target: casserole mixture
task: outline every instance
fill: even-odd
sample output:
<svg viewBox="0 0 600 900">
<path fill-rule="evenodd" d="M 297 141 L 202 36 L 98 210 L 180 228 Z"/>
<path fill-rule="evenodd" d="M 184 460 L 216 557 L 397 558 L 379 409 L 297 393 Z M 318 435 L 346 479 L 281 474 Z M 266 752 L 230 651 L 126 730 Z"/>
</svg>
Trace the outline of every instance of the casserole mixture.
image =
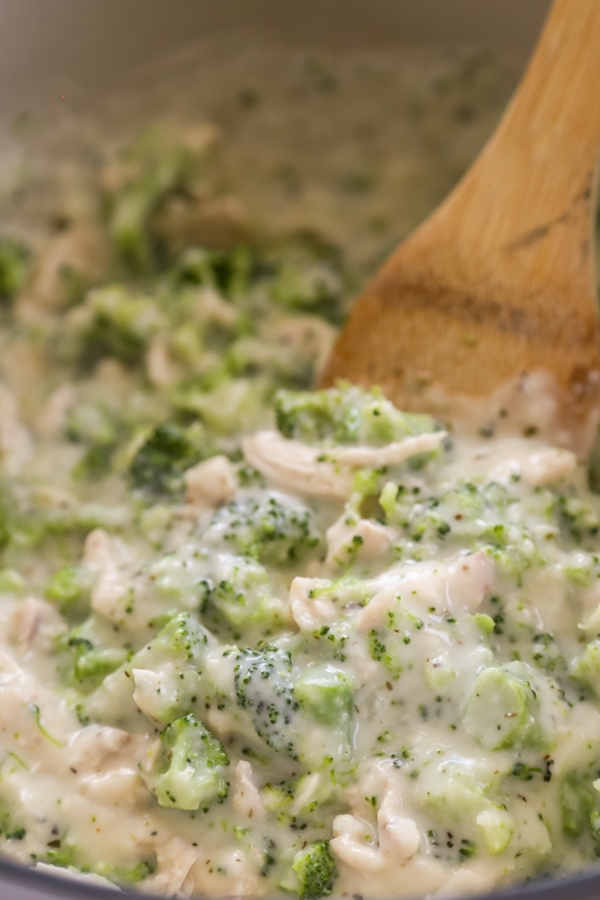
<svg viewBox="0 0 600 900">
<path fill-rule="evenodd" d="M 554 405 L 541 376 L 520 382 L 511 402 L 490 403 L 485 421 L 452 434 L 428 415 L 404 415 L 378 393 L 344 385 L 322 393 L 309 391 L 361 279 L 464 168 L 514 82 L 513 69 L 473 55 L 448 54 L 431 60 L 429 81 L 414 80 L 424 59 L 407 56 L 393 78 L 375 63 L 333 70 L 323 59 L 294 60 L 284 91 L 265 62 L 259 82 L 230 91 L 235 65 L 225 71 L 220 128 L 190 119 L 125 135 L 116 128 L 101 150 L 83 118 L 66 119 L 59 139 L 24 116 L 2 200 L 13 224 L 0 239 L 0 842 L 3 853 L 30 866 L 171 896 L 447 896 L 582 869 L 596 858 L 600 844 L 600 558 L 600 507 L 574 454 L 547 441 Z M 286 96 L 287 125 L 281 140 L 297 144 L 294 164 L 258 152 L 272 116 L 261 104 L 268 89 Z M 379 106 L 402 110 L 407 144 L 383 152 L 367 111 L 375 82 Z M 327 143 L 333 103 L 353 140 L 343 167 Z M 302 103 L 323 105 L 319 126 L 307 132 Z M 393 213 L 398 184 L 410 199 L 406 223 Z M 322 148 L 322 186 L 310 166 Z M 357 166 L 370 140 L 373 169 Z M 127 106 L 113 120 L 127 121 Z"/>
</svg>

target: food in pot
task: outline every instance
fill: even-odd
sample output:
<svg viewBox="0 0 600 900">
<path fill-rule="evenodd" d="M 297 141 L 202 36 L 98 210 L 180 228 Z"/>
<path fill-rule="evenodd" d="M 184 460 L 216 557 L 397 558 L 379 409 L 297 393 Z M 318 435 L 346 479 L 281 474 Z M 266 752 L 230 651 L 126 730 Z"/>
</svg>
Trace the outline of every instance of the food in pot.
<svg viewBox="0 0 600 900">
<path fill-rule="evenodd" d="M 360 280 L 399 236 L 386 228 L 400 204 L 391 187 L 414 188 L 413 219 L 466 165 L 479 136 L 472 123 L 500 109 L 514 71 L 471 54 L 437 57 L 424 84 L 420 57 L 408 57 L 395 71 L 364 60 L 334 70 L 326 60 L 293 61 L 282 88 L 265 62 L 261 81 L 231 89 L 226 63 L 219 127 L 192 119 L 106 138 L 106 150 L 81 117 L 35 139 L 36 121 L 20 120 L 30 170 L 13 170 L 4 189 L 12 224 L 0 241 L 0 623 L 0 827 L 2 852 L 30 866 L 171 896 L 400 896 L 461 894 L 584 868 L 596 858 L 600 839 L 599 703 L 600 641 L 598 537 L 600 506 L 574 453 L 553 445 L 554 402 L 543 377 L 535 375 L 487 405 L 485 418 L 454 432 L 430 416 L 401 413 L 380 392 L 343 384 L 325 393 L 310 390 Z M 294 104 L 320 105 L 320 114 L 295 151 L 264 141 L 270 85 L 293 126 Z M 378 103 L 398 103 L 408 136 L 405 150 L 380 144 L 367 101 L 378 82 Z M 333 108 L 356 138 L 345 166 L 326 148 Z M 456 130 L 455 156 L 441 168 L 448 126 Z M 49 170 L 44 156 L 52 148 L 69 147 Z M 364 168 L 365 146 L 372 140 L 377 166 Z M 325 171 L 329 188 L 310 179 Z M 328 165 L 317 170 L 319 146 Z"/>
</svg>

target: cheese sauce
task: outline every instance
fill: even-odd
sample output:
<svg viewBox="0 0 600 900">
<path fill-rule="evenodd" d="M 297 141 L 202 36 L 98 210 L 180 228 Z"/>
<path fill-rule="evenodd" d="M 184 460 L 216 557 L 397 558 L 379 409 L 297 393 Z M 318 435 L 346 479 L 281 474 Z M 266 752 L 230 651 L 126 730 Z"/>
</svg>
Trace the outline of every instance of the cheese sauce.
<svg viewBox="0 0 600 900">
<path fill-rule="evenodd" d="M 130 122 L 136 92 L 92 121 L 78 116 L 44 133 L 44 125 L 22 118 L 10 152 L 29 166 L 15 165 L 1 190 L 12 227 L 0 241 L 0 846 L 9 857 L 41 869 L 172 896 L 410 897 L 472 893 L 543 876 L 557 877 L 592 865 L 600 845 L 600 723 L 599 502 L 587 487 L 587 473 L 556 428 L 555 399 L 543 376 L 535 374 L 461 428 L 396 410 L 381 394 L 343 385 L 328 393 L 310 391 L 359 283 L 465 168 L 504 103 L 517 67 L 471 53 L 409 54 L 400 62 L 254 55 L 240 80 L 238 51 L 223 54 L 217 89 L 206 85 L 216 59 L 203 55 L 177 62 L 186 97 L 159 128 Z M 161 72 L 150 93 L 154 100 L 174 97 Z"/>
</svg>

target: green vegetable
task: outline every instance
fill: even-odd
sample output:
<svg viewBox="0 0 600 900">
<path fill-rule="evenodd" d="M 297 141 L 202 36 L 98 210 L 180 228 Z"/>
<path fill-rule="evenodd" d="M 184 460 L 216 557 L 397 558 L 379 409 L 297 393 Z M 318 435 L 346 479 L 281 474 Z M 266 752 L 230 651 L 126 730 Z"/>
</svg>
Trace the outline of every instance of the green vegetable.
<svg viewBox="0 0 600 900">
<path fill-rule="evenodd" d="M 202 614 L 212 615 L 224 620 L 236 629 L 243 629 L 247 639 L 249 629 L 257 625 L 265 632 L 276 627 L 282 621 L 283 605 L 273 595 L 267 570 L 252 558 L 220 555 L 217 577 L 209 577 L 201 580 L 199 584 L 200 596 L 200 607 Z"/>
<path fill-rule="evenodd" d="M 309 443 L 322 442 L 337 444 L 352 444 L 383 445 L 411 436 L 438 430 L 439 426 L 430 416 L 409 414 L 400 411 L 377 389 L 368 390 L 344 384 L 335 389 L 305 393 L 278 391 L 274 400 L 277 426 L 284 437 L 302 440 Z"/>
<path fill-rule="evenodd" d="M 73 331 L 78 344 L 77 357 L 82 367 L 88 369 L 105 357 L 112 357 L 129 366 L 142 366 L 151 339 L 164 328 L 164 321 L 153 298 L 137 294 L 122 285 L 113 285 L 91 290 L 87 293 L 83 306 L 79 309 Z"/>
<path fill-rule="evenodd" d="M 24 285 L 29 270 L 29 252 L 23 244 L 11 238 L 0 238 L 0 308 L 14 298 Z"/>
<path fill-rule="evenodd" d="M 137 884 L 149 877 L 155 872 L 155 864 L 147 860 L 142 860 L 129 868 L 122 866 L 118 866 L 108 863 L 103 863 L 94 867 L 95 873 L 115 883 L 127 885 L 132 884 Z"/>
<path fill-rule="evenodd" d="M 213 691 L 212 683 L 203 670 L 207 651 L 216 646 L 216 640 L 190 613 L 181 613 L 172 617 L 156 636 L 115 671 L 111 673 L 88 699 L 84 708 L 103 721 L 120 724 L 123 718 L 137 709 L 131 698 L 135 689 L 138 693 L 138 705 L 153 722 L 163 725 L 190 712 Z"/>
<path fill-rule="evenodd" d="M 217 512 L 211 521 L 205 536 L 210 543 L 221 543 L 241 554 L 252 556 L 263 564 L 282 565 L 296 564 L 317 553 L 322 549 L 323 539 L 314 522 L 314 517 L 310 508 L 299 503 L 282 502 L 274 496 L 259 500 L 252 498 L 232 501 Z"/>
<path fill-rule="evenodd" d="M 561 817 L 563 830 L 569 837 L 578 838 L 586 831 L 590 829 L 590 818 L 595 809 L 597 793 L 593 790 L 590 782 L 587 783 L 579 773 L 570 773 L 561 780 L 559 792 Z"/>
<path fill-rule="evenodd" d="M 172 423 L 166 422 L 155 427 L 136 452 L 129 466 L 129 479 L 133 488 L 141 490 L 154 497 L 173 495 L 183 489 L 183 472 L 201 460 L 211 455 L 210 447 L 204 440 L 204 433 L 200 430 L 183 429 Z"/>
<path fill-rule="evenodd" d="M 193 715 L 189 714 L 170 723 L 160 734 L 160 752 L 156 761 L 147 768 L 142 767 L 141 774 L 148 788 L 157 798 L 159 805 L 187 810 L 206 809 L 215 802 L 222 802 L 228 794 L 229 784 L 226 778 L 226 768 L 230 763 L 223 747 Z"/>
<path fill-rule="evenodd" d="M 302 707 L 306 709 L 318 722 L 336 727 L 349 728 L 352 713 L 353 697 L 352 681 L 344 672 L 328 663 L 318 663 L 311 666 L 296 680 L 295 687 L 296 695 Z"/>
<path fill-rule="evenodd" d="M 592 691 L 596 696 L 600 696 L 600 639 L 594 639 L 588 643 L 583 651 L 575 660 L 572 665 L 569 673 L 572 678 Z"/>
<path fill-rule="evenodd" d="M 329 848 L 329 841 L 322 840 L 314 842 L 295 856 L 292 868 L 297 880 L 297 885 L 296 889 L 300 900 L 314 900 L 331 894 L 338 874 L 337 866 Z"/>
<path fill-rule="evenodd" d="M 46 585 L 44 592 L 45 597 L 58 605 L 64 614 L 80 607 L 86 607 L 89 603 L 91 580 L 89 572 L 81 567 L 66 566 L 56 572 Z"/>
<path fill-rule="evenodd" d="M 483 669 L 478 676 L 466 705 L 463 721 L 465 727 L 487 750 L 496 750 L 512 747 L 532 746 L 539 747 L 544 745 L 545 739 L 538 722 L 539 710 L 539 700 L 531 682 L 531 676 L 523 663 L 510 663 L 503 666 L 494 666 Z"/>
<path fill-rule="evenodd" d="M 297 760 L 298 750 L 296 729 L 291 727 L 299 709 L 299 702 L 295 694 L 292 679 L 292 666 L 290 654 L 286 651 L 266 645 L 259 649 L 245 649 L 236 654 L 234 668 L 235 686 L 238 704 L 250 714 L 257 733 L 270 748 Z"/>
</svg>

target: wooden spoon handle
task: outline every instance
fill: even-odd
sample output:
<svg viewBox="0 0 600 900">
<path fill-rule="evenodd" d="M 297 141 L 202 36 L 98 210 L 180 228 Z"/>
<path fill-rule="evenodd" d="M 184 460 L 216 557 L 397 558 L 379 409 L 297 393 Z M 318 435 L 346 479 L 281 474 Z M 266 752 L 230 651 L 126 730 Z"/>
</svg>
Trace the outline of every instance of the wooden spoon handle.
<svg viewBox="0 0 600 900">
<path fill-rule="evenodd" d="M 600 335 L 594 259 L 595 170 L 600 142 L 600 0 L 556 0 L 526 73 L 499 126 L 472 167 L 442 205 L 394 253 L 365 288 L 335 346 L 321 379 L 324 386 L 339 378 L 379 385 L 397 402 L 410 408 L 422 406 L 421 385 L 443 385 L 450 395 L 484 396 L 524 372 L 545 369 L 564 387 L 575 417 L 583 419 L 600 405 Z"/>
<path fill-rule="evenodd" d="M 595 173 L 600 143 L 600 0 L 555 0 L 527 72 L 494 135 L 464 179 L 427 224 L 427 253 L 431 255 L 432 228 L 440 230 L 441 246 L 448 245 L 448 221 L 451 217 L 460 228 L 450 243 L 455 265 L 469 271 L 469 280 L 493 279 L 493 267 L 499 267 L 504 285 L 513 283 L 519 300 L 524 286 L 564 290 L 571 306 L 579 300 L 586 315 L 590 313 L 589 298 L 595 282 L 593 231 Z M 420 232 L 415 233 L 414 251 L 418 253 Z"/>
</svg>

